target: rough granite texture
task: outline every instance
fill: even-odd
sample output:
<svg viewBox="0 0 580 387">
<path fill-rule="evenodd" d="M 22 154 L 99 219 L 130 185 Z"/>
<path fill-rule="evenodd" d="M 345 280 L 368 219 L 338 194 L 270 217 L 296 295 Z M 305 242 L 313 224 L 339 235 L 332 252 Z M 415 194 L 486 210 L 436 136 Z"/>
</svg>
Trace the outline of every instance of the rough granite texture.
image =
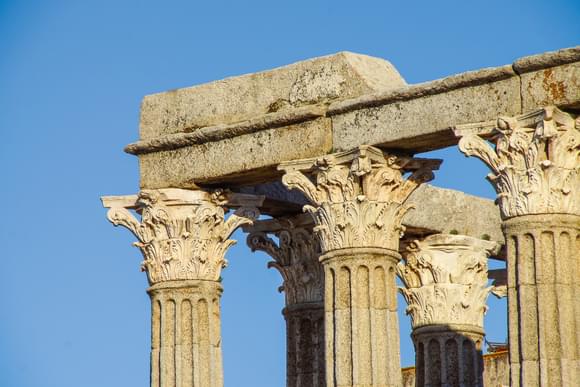
<svg viewBox="0 0 580 387">
<path fill-rule="evenodd" d="M 483 366 L 484 370 L 483 375 L 483 386 L 488 387 L 509 387 L 509 355 L 507 351 L 502 352 L 483 354 Z M 415 367 L 407 367 L 402 369 L 403 383 L 403 387 L 416 387 L 415 372 Z"/>
<path fill-rule="evenodd" d="M 577 386 L 580 379 L 580 261 L 580 216 L 565 214 L 534 214 L 515 217 L 505 221 L 503 226 L 506 235 L 508 256 L 507 263 L 508 281 L 508 323 L 511 377 L 510 387 L 545 386 Z"/>
<path fill-rule="evenodd" d="M 522 112 L 533 110 L 540 106 L 553 104 L 558 106 L 578 109 L 580 106 L 580 62 L 573 63 L 526 73 L 521 75 L 522 104 Z"/>
<path fill-rule="evenodd" d="M 223 140 L 209 144 L 203 144 L 167 151 L 140 155 L 141 187 L 150 189 L 167 187 L 194 188 L 196 183 L 238 182 L 246 180 L 259 181 L 271 180 L 280 174 L 272 167 L 283 161 L 313 157 L 330 152 L 332 145 L 330 119 L 322 118 L 317 120 L 280 128 L 266 130 Z"/>
<path fill-rule="evenodd" d="M 450 233 L 470 236 L 482 239 L 488 239 L 502 243 L 504 239 L 500 226 L 501 221 L 499 211 L 497 207 L 492 200 L 482 198 L 466 194 L 462 192 L 453 190 L 440 188 L 424 184 L 411 194 L 408 203 L 413 204 L 416 209 L 410 211 L 403 219 L 404 224 L 414 228 L 430 230 L 442 233 Z"/>
<path fill-rule="evenodd" d="M 483 239 L 489 239 L 503 244 L 504 239 L 500 225 L 501 221 L 499 211 L 493 200 L 478 197 L 458 191 L 436 187 L 428 184 L 423 184 L 410 195 L 408 203 L 416 207 L 409 211 L 403 219 L 403 223 L 407 229 L 405 237 L 410 239 L 417 238 L 433 233 L 455 233 Z M 298 213 L 306 202 L 305 198 L 295 190 L 291 191 L 287 190 L 278 183 L 271 183 L 248 187 L 243 187 L 238 190 L 243 193 L 261 195 L 265 196 L 264 206 L 260 212 L 274 216 L 292 215 Z M 498 257 L 503 257 L 503 251 Z"/>
<path fill-rule="evenodd" d="M 357 97 L 361 95 L 405 85 L 405 82 L 394 67 L 388 62 L 382 59 L 348 52 L 343 52 L 336 54 L 307 60 L 276 69 L 230 78 L 201 85 L 146 96 L 143 100 L 141 108 L 140 134 L 142 140 L 179 132 L 192 132 L 198 128 L 220 124 L 229 124 L 254 118 L 260 115 L 310 104 Z"/>
<path fill-rule="evenodd" d="M 510 78 L 480 85 L 462 87 L 457 89 L 444 89 L 436 94 L 420 96 L 404 101 L 395 101 L 378 106 L 359 109 L 332 116 L 333 122 L 333 145 L 336 150 L 346 150 L 361 144 L 375 144 L 402 149 L 426 151 L 452 145 L 457 141 L 449 128 L 455 124 L 489 120 L 499 115 L 517 113 L 520 109 L 519 98 L 520 94 L 518 77 L 514 76 Z"/>
<path fill-rule="evenodd" d="M 317 58 L 280 68 L 145 97 L 141 108 L 140 141 L 127 147 L 128 152 L 139 155 L 142 188 L 194 188 L 199 185 L 259 191 L 281 178 L 276 168 L 282 162 L 316 157 L 368 145 L 391 149 L 391 154 L 419 152 L 454 145 L 458 141 L 451 129 L 459 125 L 493 120 L 502 115 L 514 116 L 551 105 L 564 109 L 579 108 L 580 47 L 519 59 L 512 65 L 471 72 L 408 87 L 391 63 L 380 59 L 348 53 Z M 417 207 L 402 220 L 409 237 L 440 233 L 462 234 L 502 242 L 505 233 L 507 241 L 510 365 L 511 386 L 576 386 L 580 377 L 580 260 L 580 217 L 560 212 L 512 217 L 504 222 L 503 235 L 499 229 L 499 211 L 491 201 L 425 185 L 414 192 L 407 201 Z M 324 302 L 326 383 L 331 387 L 381 387 L 401 385 L 395 267 L 401 257 L 397 251 L 401 228 L 382 228 L 393 218 L 373 218 L 376 207 L 363 208 L 378 181 L 393 183 L 386 160 L 378 180 L 365 179 L 363 194 L 338 203 L 336 215 L 319 222 L 319 235 L 326 231 L 321 259 L 325 274 Z M 221 284 L 215 280 L 164 280 L 151 286 L 152 320 L 151 387 L 170 385 L 223 386 L 219 303 Z M 181 232 L 181 239 L 171 236 L 173 228 L 157 227 L 167 221 L 167 210 L 144 215 L 144 222 L 160 232 L 150 243 L 164 248 L 146 252 L 170 254 L 171 259 L 161 260 L 164 269 L 170 268 L 182 246 L 179 242 L 199 233 Z M 361 154 L 348 167 L 338 168 L 333 158 L 317 159 L 311 168 L 334 169 L 328 180 L 324 177 L 315 182 L 334 193 L 344 171 L 362 176 L 373 170 L 369 153 Z M 264 202 L 264 210 L 276 215 L 299 212 L 302 203 L 280 193 L 277 186 Z M 484 361 L 486 386 L 506 385 L 506 361 Z M 434 376 L 447 371 L 436 354 L 442 347 L 430 339 L 428 356 Z M 109 220 L 129 228 L 139 235 L 144 231 L 136 222 L 123 222 L 128 211 L 124 208 Z M 385 230 L 390 237 L 379 249 L 369 247 L 367 222 L 380 231 L 370 236 L 383 243 Z M 537 137 L 554 141 L 556 125 L 535 127 Z M 344 226 L 342 213 L 354 217 L 355 232 Z M 208 218 L 218 221 L 210 226 L 218 233 L 224 226 L 222 210 L 222 222 L 215 213 Z M 294 182 L 307 193 L 312 183 L 306 176 Z M 297 365 L 314 384 L 314 370 Z M 558 188 L 563 195 L 578 194 L 567 186 Z M 146 195 L 140 198 L 153 206 L 158 198 Z M 320 227 L 329 218 L 337 227 Z M 310 200 L 320 207 L 333 201 Z M 344 180 L 344 192 L 352 193 L 352 187 Z M 553 167 L 550 160 L 542 159 L 542 167 Z M 451 366 L 451 375 L 456 381 L 458 368 Z M 304 334 L 289 329 L 293 339 Z M 451 345 L 450 357 L 460 348 Z M 404 384 L 410 383 L 407 369 Z M 196 263 L 208 262 L 196 256 Z M 364 209 L 348 212 L 342 208 Z"/>
<path fill-rule="evenodd" d="M 145 188 L 176 187 L 188 188 L 198 184 L 236 183 L 242 185 L 275 180 L 278 176 L 272 172 L 280 162 L 303 157 L 310 157 L 352 148 L 364 144 L 416 153 L 453 145 L 458 141 L 450 128 L 458 125 L 493 120 L 502 115 L 513 116 L 551 104 L 566 108 L 580 109 L 580 48 L 576 47 L 519 59 L 511 65 L 473 71 L 429 82 L 408 86 L 388 61 L 356 54 L 344 53 L 308 60 L 273 70 L 231 78 L 202 85 L 148 96 L 144 98 L 141 113 L 141 141 L 126 147 L 129 153 L 138 154 L 141 160 L 141 186 Z M 297 127 L 299 134 L 290 135 Z M 258 144 L 269 137 L 263 146 Z"/>
</svg>

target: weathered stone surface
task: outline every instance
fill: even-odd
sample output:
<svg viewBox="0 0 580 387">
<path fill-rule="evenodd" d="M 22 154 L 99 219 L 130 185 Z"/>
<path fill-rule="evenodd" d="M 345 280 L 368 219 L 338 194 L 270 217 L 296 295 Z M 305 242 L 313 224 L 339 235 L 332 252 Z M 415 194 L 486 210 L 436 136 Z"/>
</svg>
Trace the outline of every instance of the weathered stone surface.
<svg viewBox="0 0 580 387">
<path fill-rule="evenodd" d="M 315 224 L 314 231 L 319 239 L 322 254 L 320 258 L 324 268 L 324 297 L 326 349 L 326 369 L 327 385 L 341 387 L 357 386 L 380 387 L 401 386 L 395 266 L 400 257 L 398 253 L 402 219 L 409 207 L 406 202 L 410 194 L 420 185 L 433 177 L 432 170 L 439 168 L 440 160 L 419 159 L 389 155 L 374 147 L 361 146 L 350 151 L 335 153 L 326 156 L 283 163 L 278 168 L 286 173 L 281 180 L 288 188 L 301 190 L 310 203 L 303 208 L 312 216 Z M 410 171 L 409 177 L 403 175 Z"/>
<path fill-rule="evenodd" d="M 483 386 L 488 387 L 509 387 L 509 355 L 507 351 L 502 352 L 483 354 L 483 366 L 484 370 L 483 375 Z M 415 367 L 407 367 L 402 369 L 403 383 L 403 387 L 416 387 L 416 382 Z"/>
<path fill-rule="evenodd" d="M 225 253 L 236 242 L 229 238 L 236 228 L 244 224 L 250 224 L 260 215 L 255 207 L 262 204 L 263 198 L 227 193 L 220 190 L 209 192 L 198 190 L 163 189 L 142 191 L 137 195 L 102 197 L 103 205 L 109 209 L 107 217 L 116 226 L 120 225 L 130 230 L 138 240 L 134 245 L 140 249 L 143 255 L 142 270 L 147 272 L 151 286 L 148 290 L 151 300 L 151 387 L 179 386 L 206 387 L 223 387 L 223 370 L 221 344 L 220 299 L 223 290 L 220 281 L 221 270 L 226 266 Z M 225 219 L 226 208 L 238 207 L 236 212 Z M 140 215 L 139 220 L 128 210 L 133 210 Z"/>
<path fill-rule="evenodd" d="M 252 226 L 244 227 L 244 231 L 249 233 L 247 243 L 253 252 L 257 250 L 263 251 L 274 259 L 267 264 L 269 268 L 277 268 L 283 279 L 283 285 L 277 290 L 285 292 L 286 305 L 283 312 L 286 321 L 287 349 L 287 387 L 325 387 L 325 381 L 324 304 L 324 270 L 319 260 L 320 246 L 312 230 L 313 222 L 305 223 L 300 215 L 294 217 L 256 221 Z"/>
<path fill-rule="evenodd" d="M 575 48 L 521 59 L 512 65 L 474 71 L 408 87 L 388 62 L 378 59 L 347 53 L 301 62 L 279 69 L 232 78 L 203 85 L 145 97 L 142 108 L 141 141 L 127 147 L 127 152 L 139 155 L 141 162 L 141 185 L 145 188 L 173 187 L 190 188 L 195 184 L 218 183 L 254 184 L 275 179 L 274 169 L 277 163 L 294 159 L 317 156 L 366 144 L 414 152 L 426 151 L 456 144 L 458 140 L 449 128 L 471 122 L 487 121 L 500 115 L 515 115 L 550 104 L 577 109 L 580 105 L 578 73 L 580 60 Z"/>
<path fill-rule="evenodd" d="M 322 157 L 300 160 L 281 164 L 278 169 L 286 171 L 281 181 L 290 189 L 298 189 L 307 197 L 309 204 L 304 206 L 304 210 L 312 215 L 316 226 L 314 230 L 319 238 L 322 252 L 354 247 L 376 247 L 397 251 L 402 228 L 402 219 L 410 207 L 405 203 L 411 193 L 421 184 L 434 178 L 432 170 L 439 168 L 441 160 L 401 157 L 385 154 L 376 147 L 361 146 L 351 151 L 336 153 Z M 406 179 L 402 176 L 407 172 L 411 173 Z"/>
<path fill-rule="evenodd" d="M 151 387 L 179 386 L 202 387 L 223 387 L 223 367 L 221 343 L 220 300 L 222 292 L 222 285 L 216 281 L 198 280 L 160 282 L 147 289 L 151 299 L 151 362 L 150 373 Z"/>
<path fill-rule="evenodd" d="M 483 377 L 485 387 L 509 387 L 509 354 L 506 350 L 501 352 L 489 353 L 483 356 L 483 366 L 484 370 Z"/>
<path fill-rule="evenodd" d="M 276 220 L 276 219 L 257 221 L 251 226 L 243 227 L 244 232 L 248 232 L 247 243 L 252 251 L 263 251 L 272 257 L 273 261 L 268 262 L 268 268 L 274 268 L 279 271 L 283 279 L 283 285 L 278 289 L 285 293 L 286 306 L 310 303 L 323 303 L 324 276 L 323 269 L 319 261 L 320 253 L 320 245 L 312 229 L 314 223 L 300 224 L 302 219 L 295 217 Z"/>
<path fill-rule="evenodd" d="M 427 326 L 414 330 L 412 335 L 415 346 L 416 358 L 416 370 L 417 386 L 431 387 L 442 386 L 460 386 L 483 387 L 483 363 L 482 359 L 483 331 L 472 326 L 438 325 L 434 326 Z"/>
<path fill-rule="evenodd" d="M 580 164 L 580 119 L 573 115 L 563 112 L 552 105 L 537 111 L 515 117 L 500 117 L 490 133 L 494 136 L 488 143 L 476 133 L 455 129 L 460 136 L 459 149 L 468 156 L 474 156 L 480 159 L 490 168 L 491 172 L 487 177 L 498 194 L 497 200 L 503 219 L 530 214 L 559 213 L 580 215 Z M 469 125 L 470 129 L 478 125 Z"/>
<path fill-rule="evenodd" d="M 580 58 L 578 62 L 572 63 L 555 67 L 551 67 L 527 73 L 521 74 L 522 108 L 523 112 L 535 109 L 541 106 L 552 105 L 569 108 L 580 109 Z"/>
<path fill-rule="evenodd" d="M 513 64 L 513 68 L 518 74 L 522 74 L 538 70 L 567 64 L 580 61 L 580 46 L 577 46 L 539 54 L 523 57 L 517 60 Z"/>
<path fill-rule="evenodd" d="M 191 132 L 201 127 L 232 123 L 247 120 L 267 113 L 314 103 L 326 102 L 353 97 L 401 86 L 406 84 L 395 68 L 388 62 L 382 59 L 346 52 L 308 60 L 272 70 L 230 78 L 197 86 L 146 96 L 142 103 L 140 129 L 141 139 L 148 139 L 173 133 Z"/>
<path fill-rule="evenodd" d="M 463 74 L 432 82 L 411 86 L 400 91 L 386 94 L 363 97 L 358 100 L 335 103 L 329 109 L 333 122 L 333 145 L 336 150 L 345 150 L 361 144 L 371 144 L 394 148 L 425 151 L 452 145 L 457 142 L 449 128 L 455 124 L 473 122 L 477 118 L 491 119 L 500 114 L 520 113 L 520 100 L 519 79 L 508 65 L 502 68 L 490 70 L 480 70 L 483 74 L 473 73 Z M 489 79 L 492 70 L 498 79 Z M 365 98 L 370 106 L 364 107 Z"/>
<path fill-rule="evenodd" d="M 375 248 L 346 248 L 327 253 L 321 257 L 325 272 L 325 308 L 326 364 L 327 386 L 347 387 L 356 386 L 381 387 L 394 387 L 401 386 L 399 331 L 396 290 L 395 266 L 401 255 L 393 251 Z"/>
<path fill-rule="evenodd" d="M 553 105 L 540 110 L 515 117 L 500 117 L 495 126 L 473 124 L 458 130 L 461 137 L 459 149 L 467 155 L 479 157 L 491 170 L 488 179 L 496 189 L 507 245 L 507 282 L 510 361 L 510 387 L 545 385 L 575 386 L 580 378 L 580 303 L 579 295 L 580 205 L 578 193 L 580 186 L 580 137 L 578 117 L 559 110 Z M 490 138 L 488 142 L 480 137 Z"/>
<path fill-rule="evenodd" d="M 200 128 L 192 132 L 170 134 L 141 141 L 129 145 L 124 149 L 128 153 L 138 155 L 161 151 L 177 149 L 193 145 L 203 144 L 209 142 L 214 142 L 226 139 L 253 133 L 264 130 L 293 125 L 312 120 L 325 115 L 326 109 L 325 105 L 308 105 L 310 106 L 300 107 L 294 109 L 262 115 L 252 119 L 232 124 L 221 124 Z"/>
<path fill-rule="evenodd" d="M 404 286 L 399 289 L 408 304 L 406 312 L 411 318 L 413 329 L 425 326 L 448 326 L 454 324 L 468 325 L 483 329 L 483 318 L 487 309 L 486 301 L 491 289 L 488 285 L 488 273 L 487 262 L 490 254 L 497 254 L 500 244 L 462 235 L 437 234 L 411 242 L 403 254 L 404 260 L 397 265 L 397 273 Z"/>
<path fill-rule="evenodd" d="M 411 318 L 416 356 L 418 386 L 482 386 L 481 348 L 483 340 L 483 318 L 487 309 L 486 301 L 489 294 L 487 261 L 490 254 L 497 254 L 500 247 L 497 243 L 460 235 L 438 234 L 410 243 L 403 255 L 404 259 L 397 266 L 397 272 L 404 286 L 399 289 L 403 295 L 408 305 L 406 312 Z"/>
<path fill-rule="evenodd" d="M 171 150 L 140 155 L 141 185 L 150 189 L 168 187 L 193 188 L 199 183 L 226 182 L 238 182 L 246 180 L 257 181 L 271 179 L 280 174 L 275 169 L 276 165 L 285 161 L 310 157 L 328 153 L 332 148 L 332 138 L 330 120 L 325 117 L 316 120 L 290 126 L 267 130 L 215 142 Z"/>
<path fill-rule="evenodd" d="M 323 303 L 305 303 L 307 304 L 295 305 L 286 307 L 283 312 L 286 321 L 287 337 L 287 374 L 286 387 L 326 387 L 325 347 L 324 318 L 324 308 Z"/>
<path fill-rule="evenodd" d="M 409 198 L 409 203 L 416 208 L 408 212 L 403 219 L 403 223 L 411 232 L 412 229 L 427 230 L 440 233 L 456 233 L 482 239 L 488 239 L 502 243 L 504 239 L 500 226 L 501 220 L 498 208 L 492 200 L 482 198 L 466 194 L 462 192 L 432 186 L 425 184 L 418 188 Z"/>
<path fill-rule="evenodd" d="M 421 237 L 435 233 L 456 233 L 482 239 L 489 239 L 503 244 L 504 239 L 501 227 L 501 220 L 499 210 L 492 200 L 474 196 L 458 191 L 436 187 L 428 184 L 422 184 L 409 196 L 408 203 L 413 207 L 403 218 L 403 224 L 405 228 L 405 239 Z M 297 214 L 308 201 L 297 190 L 288 191 L 279 183 L 240 188 L 239 192 L 265 196 L 264 204 L 260 209 L 261 213 L 268 214 L 276 217 Z M 303 224 L 311 222 L 309 216 L 305 214 Z M 503 250 L 495 259 L 504 256 Z"/>
<path fill-rule="evenodd" d="M 580 377 L 580 296 L 580 216 L 565 214 L 537 214 L 520 216 L 508 219 L 504 224 L 507 242 L 508 302 L 508 323 L 511 373 L 510 386 L 515 387 L 540 386 L 576 386 Z"/>
<path fill-rule="evenodd" d="M 225 220 L 227 197 L 219 192 L 212 194 L 202 191 L 194 191 L 178 189 L 140 191 L 139 196 L 103 197 L 103 205 L 108 208 L 107 219 L 116 226 L 122 226 L 131 231 L 138 240 L 134 245 L 140 249 L 144 259 L 141 265 L 142 272 L 146 270 L 150 284 L 169 281 L 186 280 L 195 280 L 218 281 L 220 277 L 222 268 L 226 267 L 225 253 L 236 241 L 228 239 L 234 231 L 243 224 L 251 224 L 259 215 L 256 205 L 261 204 L 262 198 L 248 206 L 242 206 Z M 133 209 L 141 215 L 139 221 L 128 209 Z"/>
</svg>

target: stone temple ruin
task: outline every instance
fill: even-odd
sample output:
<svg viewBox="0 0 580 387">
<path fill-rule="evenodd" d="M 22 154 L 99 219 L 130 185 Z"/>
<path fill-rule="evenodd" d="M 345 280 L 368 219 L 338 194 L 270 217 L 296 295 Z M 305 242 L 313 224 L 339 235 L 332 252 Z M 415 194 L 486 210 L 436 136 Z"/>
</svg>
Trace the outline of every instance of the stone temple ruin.
<svg viewBox="0 0 580 387">
<path fill-rule="evenodd" d="M 147 273 L 152 307 L 151 387 L 223 387 L 220 323 L 221 272 L 234 229 L 243 228 L 250 248 L 267 252 L 283 279 L 287 333 L 287 387 L 484 386 L 580 386 L 580 117 L 580 46 L 520 59 L 510 65 L 476 71 L 409 86 L 389 61 L 346 52 L 296 63 L 276 69 L 147 96 L 141 106 L 140 139 L 125 149 L 139 158 L 141 189 L 137 195 L 102 197 L 110 222 L 130 229 L 144 258 L 142 266 Z M 492 170 L 487 178 L 497 192 L 496 202 L 428 184 L 443 161 L 413 156 L 419 153 L 456 145 L 465 155 L 479 158 Z M 490 292 L 508 299 L 508 350 L 482 356 L 486 302 Z M 402 292 L 412 324 L 416 358 L 415 368 L 401 370 L 397 294 Z M 488 258 L 506 260 L 507 271 L 488 272 Z M 397 275 L 404 286 L 397 288 Z"/>
</svg>

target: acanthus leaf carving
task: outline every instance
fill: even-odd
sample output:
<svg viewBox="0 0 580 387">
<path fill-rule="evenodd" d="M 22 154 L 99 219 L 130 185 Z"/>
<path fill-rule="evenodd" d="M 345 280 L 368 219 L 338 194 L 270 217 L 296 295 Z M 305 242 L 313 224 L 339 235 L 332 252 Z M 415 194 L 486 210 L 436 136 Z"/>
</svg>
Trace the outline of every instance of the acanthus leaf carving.
<svg viewBox="0 0 580 387">
<path fill-rule="evenodd" d="M 406 312 L 411 316 L 413 328 L 436 324 L 463 324 L 483 327 L 483 317 L 487 309 L 486 301 L 492 287 L 488 286 L 488 277 L 487 260 L 489 256 L 498 252 L 500 247 L 497 243 L 459 235 L 436 234 L 419 241 L 412 242 L 404 255 L 404 261 L 397 264 L 397 273 L 404 285 L 400 290 L 408 305 Z"/>
<path fill-rule="evenodd" d="M 213 195 L 208 195 L 203 199 L 190 201 L 178 200 L 166 200 L 154 190 L 144 190 L 139 193 L 135 208 L 141 216 L 141 222 L 126 208 L 112 205 L 108 212 L 108 219 L 116 226 L 122 226 L 130 230 L 139 240 L 133 244 L 140 249 L 144 258 L 141 267 L 147 273 L 149 282 L 152 284 L 164 281 L 193 279 L 212 280 L 217 281 L 220 277 L 221 269 L 227 266 L 225 255 L 228 248 L 237 242 L 229 238 L 235 229 L 245 224 L 251 224 L 259 215 L 257 208 L 239 208 L 226 221 L 223 202 Z"/>
<path fill-rule="evenodd" d="M 368 146 L 362 146 L 351 151 L 328 155 L 319 158 L 283 163 L 278 168 L 285 171 L 282 181 L 289 189 L 297 189 L 304 193 L 311 204 L 305 206 L 304 210 L 312 215 L 316 225 L 314 230 L 319 238 L 323 252 L 350 247 L 376 247 L 397 250 L 399 239 L 404 230 L 402 219 L 411 207 L 404 204 L 411 193 L 422 183 L 433 178 L 432 170 L 438 168 L 441 160 L 416 159 L 385 154 L 379 149 Z M 403 173 L 411 172 L 410 178 L 405 179 Z"/>
<path fill-rule="evenodd" d="M 489 140 L 495 148 L 476 134 L 465 134 L 459 142 L 459 149 L 468 156 L 479 157 L 492 171 L 487 177 L 497 192 L 497 200 L 503 219 L 530 214 L 564 213 L 580 215 L 580 149 L 580 119 L 562 111 L 551 105 L 539 111 L 516 117 L 499 117 L 492 135 Z"/>
<path fill-rule="evenodd" d="M 283 279 L 283 285 L 278 289 L 285 293 L 286 305 L 293 305 L 305 303 L 323 302 L 324 274 L 322 266 L 319 261 L 320 251 L 319 244 L 313 233 L 312 229 L 308 227 L 299 227 L 289 223 L 273 232 L 253 231 L 248 235 L 247 242 L 252 251 L 263 251 L 274 259 L 268 263 L 268 268 L 274 268 L 279 271 Z M 277 243 L 273 237 L 277 238 Z"/>
</svg>

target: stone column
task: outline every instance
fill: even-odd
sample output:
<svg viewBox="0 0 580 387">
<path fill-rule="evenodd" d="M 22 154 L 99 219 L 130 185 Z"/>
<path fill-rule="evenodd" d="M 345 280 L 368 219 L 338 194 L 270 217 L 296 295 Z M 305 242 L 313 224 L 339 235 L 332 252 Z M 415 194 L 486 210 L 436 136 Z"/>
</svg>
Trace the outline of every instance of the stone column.
<svg viewBox="0 0 580 387">
<path fill-rule="evenodd" d="M 459 144 L 460 150 L 469 156 L 476 156 L 485 162 L 492 171 L 487 177 L 497 192 L 507 246 L 509 342 L 512 386 L 577 386 L 580 377 L 580 120 L 554 107 L 547 108 L 514 118 L 500 118 L 491 130 L 482 125 L 477 134 L 459 128 L 456 133 L 463 136 Z M 486 137 L 494 144 L 493 148 L 480 136 Z"/>
<path fill-rule="evenodd" d="M 326 385 L 336 387 L 381 387 L 401 385 L 399 335 L 396 298 L 395 268 L 399 258 L 399 239 L 403 231 L 401 220 L 409 208 L 404 202 L 418 185 L 432 178 L 432 169 L 437 168 L 440 160 L 427 160 L 390 156 L 376 148 L 364 146 L 351 151 L 338 153 L 319 158 L 283 163 L 278 168 L 285 171 L 283 182 L 287 187 L 299 189 L 311 203 L 304 208 L 312 216 L 316 225 L 314 230 L 321 243 L 321 261 L 324 267 L 325 286 L 324 299 L 325 303 Z M 405 181 L 402 174 L 412 170 L 411 176 Z"/>
<path fill-rule="evenodd" d="M 138 196 L 103 197 L 104 207 L 110 207 L 107 216 L 114 225 L 127 227 L 139 239 L 135 244 L 143 255 L 142 270 L 146 272 L 151 286 L 148 290 L 151 300 L 152 325 L 151 348 L 151 387 L 223 387 L 223 378 L 220 323 L 220 299 L 222 292 L 220 281 L 221 269 L 226 266 L 225 252 L 235 241 L 227 239 L 239 225 L 251 223 L 259 215 L 255 208 L 240 208 L 226 220 L 223 206 L 225 202 L 220 195 L 211 195 L 205 192 L 173 189 L 142 191 Z M 135 218 L 129 208 L 141 214 L 141 222 Z"/>
<path fill-rule="evenodd" d="M 484 335 L 483 322 L 487 298 L 492 288 L 488 283 L 487 260 L 490 254 L 497 254 L 500 247 L 497 243 L 459 235 L 436 234 L 419 241 L 411 242 L 407 248 L 408 253 L 404 255 L 405 261 L 398 264 L 397 271 L 405 287 L 400 289 L 408 305 L 406 312 L 411 316 L 413 331 L 412 335 L 416 354 L 416 387 L 451 386 L 483 386 L 483 371 L 482 348 Z"/>
<path fill-rule="evenodd" d="M 324 276 L 322 266 L 319 261 L 320 251 L 319 244 L 313 233 L 312 224 L 305 226 L 296 226 L 299 217 L 292 219 L 282 219 L 278 221 L 265 220 L 255 224 L 247 239 L 248 244 L 253 251 L 259 250 L 268 253 L 274 260 L 267 265 L 276 268 L 283 277 L 283 285 L 278 289 L 285 293 L 285 307 L 283 313 L 286 320 L 287 332 L 287 387 L 325 387 L 324 336 L 324 309 L 323 304 Z M 278 243 L 268 235 L 276 236 Z"/>
</svg>

